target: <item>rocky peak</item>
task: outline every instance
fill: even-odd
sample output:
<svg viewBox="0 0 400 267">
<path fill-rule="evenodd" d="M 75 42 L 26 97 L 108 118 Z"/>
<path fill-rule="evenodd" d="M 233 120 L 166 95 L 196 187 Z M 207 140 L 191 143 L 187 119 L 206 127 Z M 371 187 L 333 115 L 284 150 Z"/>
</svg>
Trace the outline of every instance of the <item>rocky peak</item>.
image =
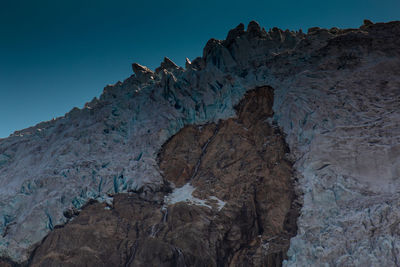
<svg viewBox="0 0 400 267">
<path fill-rule="evenodd" d="M 237 38 L 245 34 L 245 27 L 243 23 L 240 23 L 238 26 L 228 32 L 228 34 L 225 40 L 228 44 L 235 40 Z"/>
<path fill-rule="evenodd" d="M 266 32 L 264 28 L 262 30 L 259 24 L 255 21 L 251 21 L 248 26 L 247 29 L 247 33 L 249 34 L 250 38 L 266 38 L 267 33 Z"/>
<path fill-rule="evenodd" d="M 146 82 L 150 79 L 153 79 L 154 77 L 154 72 L 149 69 L 148 68 L 137 63 L 133 63 L 132 66 L 133 72 L 135 73 L 136 77 L 141 83 L 145 83 Z"/>
<path fill-rule="evenodd" d="M 171 71 L 178 70 L 182 70 L 182 68 L 178 66 L 171 60 L 167 57 L 164 57 L 164 61 L 161 63 L 160 67 L 159 67 L 154 71 L 157 73 L 161 72 L 163 70 Z"/>
</svg>

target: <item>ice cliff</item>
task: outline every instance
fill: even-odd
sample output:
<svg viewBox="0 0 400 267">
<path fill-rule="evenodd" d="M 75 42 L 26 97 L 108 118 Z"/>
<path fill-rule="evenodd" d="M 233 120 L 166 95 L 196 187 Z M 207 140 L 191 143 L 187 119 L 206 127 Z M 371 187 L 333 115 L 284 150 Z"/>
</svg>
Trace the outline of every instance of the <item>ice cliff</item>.
<svg viewBox="0 0 400 267">
<path fill-rule="evenodd" d="M 113 194 L 131 191 L 154 192 L 164 185 L 156 160 L 157 154 L 164 143 L 186 125 L 215 122 L 235 116 L 234 106 L 240 101 L 247 91 L 260 86 L 271 86 L 274 90 L 273 122 L 282 128 L 289 146 L 303 200 L 297 234 L 291 241 L 285 266 L 400 266 L 400 26 L 400 22 L 376 23 L 366 22 L 358 29 L 330 29 L 310 28 L 308 34 L 275 28 L 266 31 L 253 21 L 246 28 L 241 24 L 229 32 L 225 40 L 211 39 L 205 46 L 202 57 L 187 62 L 184 70 L 167 59 L 154 71 L 135 63 L 132 67 L 135 74 L 124 81 L 106 87 L 99 99 L 94 99 L 81 109 L 75 108 L 63 117 L 17 132 L 0 141 L 0 257 L 9 258 L 20 263 L 25 262 L 36 245 L 58 225 L 66 223 L 70 213 L 80 209 L 90 199 L 109 202 Z"/>
</svg>

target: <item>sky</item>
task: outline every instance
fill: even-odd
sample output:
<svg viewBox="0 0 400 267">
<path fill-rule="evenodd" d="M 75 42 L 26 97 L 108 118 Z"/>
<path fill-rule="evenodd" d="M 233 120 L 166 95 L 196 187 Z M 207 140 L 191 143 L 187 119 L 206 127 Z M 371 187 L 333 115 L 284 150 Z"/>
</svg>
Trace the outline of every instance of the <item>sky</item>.
<svg viewBox="0 0 400 267">
<path fill-rule="evenodd" d="M 246 25 L 252 20 L 258 21 L 262 27 L 268 29 L 276 26 L 282 29 L 299 30 L 317 26 L 327 28 L 335 27 L 348 28 L 359 27 L 365 18 L 377 22 L 386 22 L 400 19 L 400 0 L 340 0 L 330 1 L 312 0 L 246 1 L 208 0 L 196 1 L 186 0 L 154 1 L 58 0 L 0 0 L 0 138 L 6 137 L 15 131 L 32 126 L 42 121 L 50 120 L 63 115 L 74 107 L 82 108 L 85 103 L 100 95 L 106 85 L 122 81 L 132 75 L 131 63 L 137 62 L 152 69 L 158 67 L 165 55 L 183 67 L 186 58 L 192 59 L 202 55 L 203 48 L 209 38 L 224 39 L 228 31 L 242 22 Z"/>
</svg>

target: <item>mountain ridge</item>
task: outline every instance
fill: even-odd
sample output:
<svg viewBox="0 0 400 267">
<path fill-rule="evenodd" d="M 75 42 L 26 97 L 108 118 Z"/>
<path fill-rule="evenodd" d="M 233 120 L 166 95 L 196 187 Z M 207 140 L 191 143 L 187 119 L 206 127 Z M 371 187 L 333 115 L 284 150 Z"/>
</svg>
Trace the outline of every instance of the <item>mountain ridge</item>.
<svg viewBox="0 0 400 267">
<path fill-rule="evenodd" d="M 100 201 L 110 201 L 108 195 L 142 188 L 150 192 L 162 186 L 162 180 L 155 159 L 158 150 L 165 141 L 179 131 L 184 125 L 214 122 L 234 116 L 234 107 L 246 92 L 258 86 L 271 86 L 275 92 L 273 121 L 283 129 L 297 170 L 301 173 L 299 178 L 305 201 L 299 221 L 299 235 L 292 239 L 287 264 L 315 264 L 320 261 L 336 264 L 348 264 L 352 261 L 395 264 L 399 243 L 398 236 L 388 236 L 387 223 L 381 226 L 382 231 L 371 237 L 370 242 L 376 242 L 373 248 L 359 239 L 379 222 L 370 225 L 365 221 L 365 230 L 340 226 L 355 220 L 370 220 L 367 210 L 360 205 L 372 195 L 375 199 L 371 205 L 384 220 L 394 223 L 399 213 L 396 208 L 398 181 L 398 148 L 394 143 L 399 139 L 397 101 L 400 45 L 398 40 L 400 23 L 396 22 L 372 24 L 366 20 L 360 29 L 339 30 L 311 28 L 308 33 L 284 31 L 275 28 L 267 32 L 254 22 L 250 23 L 246 32 L 243 24 L 230 31 L 224 41 L 212 39 L 205 46 L 203 56 L 188 62 L 185 70 L 166 60 L 155 71 L 133 64 L 135 74 L 124 81 L 105 88 L 99 99 L 95 98 L 82 109 L 73 109 L 63 117 L 16 132 L 8 138 L 0 140 L 0 201 L 3 239 L 0 243 L 0 254 L 21 262 L 27 259 L 27 252 L 57 225 L 68 221 L 62 213 L 71 206 L 79 210 L 91 197 Z M 385 259 L 369 253 L 384 245 L 390 243 L 392 253 Z M 354 245 L 334 232 L 353 231 Z M 345 250 L 331 247 L 334 242 L 342 243 Z M 331 221 L 332 214 L 342 214 L 336 218 L 345 222 Z M 318 151 L 322 148 L 337 156 L 333 157 Z M 317 245 L 313 240 L 323 238 L 324 246 Z M 373 163 L 368 156 L 372 151 L 377 155 Z M 388 208 L 394 214 L 390 218 L 385 215 Z M 318 231 L 317 227 L 331 229 L 326 232 Z M 344 208 L 352 202 L 354 209 Z M 318 216 L 313 213 L 313 209 L 320 211 Z M 23 235 L 19 229 L 25 229 Z"/>
</svg>

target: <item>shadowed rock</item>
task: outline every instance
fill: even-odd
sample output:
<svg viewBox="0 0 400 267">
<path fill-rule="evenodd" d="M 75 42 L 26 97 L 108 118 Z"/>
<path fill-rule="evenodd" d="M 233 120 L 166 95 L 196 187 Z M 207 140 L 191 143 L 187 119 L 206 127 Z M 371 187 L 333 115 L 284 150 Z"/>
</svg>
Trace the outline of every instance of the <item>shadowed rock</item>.
<svg viewBox="0 0 400 267">
<path fill-rule="evenodd" d="M 133 63 L 132 66 L 133 71 L 140 82 L 145 82 L 153 78 L 154 72 L 149 69 L 148 68 L 137 63 Z"/>
</svg>

